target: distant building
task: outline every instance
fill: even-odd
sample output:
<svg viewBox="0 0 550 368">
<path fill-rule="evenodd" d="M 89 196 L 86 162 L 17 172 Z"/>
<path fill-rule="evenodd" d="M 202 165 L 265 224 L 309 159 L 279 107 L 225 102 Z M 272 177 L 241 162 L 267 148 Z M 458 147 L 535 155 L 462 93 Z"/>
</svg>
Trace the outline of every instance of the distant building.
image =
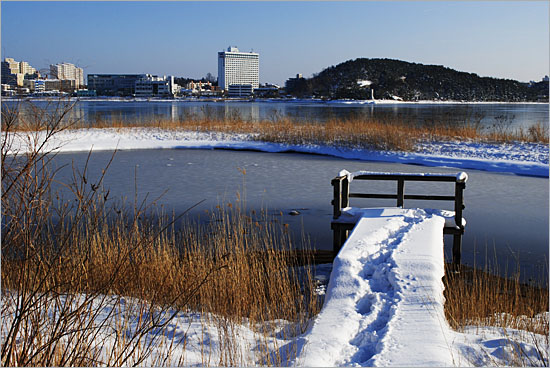
<svg viewBox="0 0 550 368">
<path fill-rule="evenodd" d="M 1 95 L 4 96 L 15 96 L 16 94 L 16 90 L 12 89 L 12 86 L 7 84 L 1 84 Z"/>
<path fill-rule="evenodd" d="M 15 74 L 16 74 L 20 72 L 20 69 L 19 62 L 16 61 L 12 58 L 5 58 L 3 62 L 2 63 L 3 67 L 5 65 L 7 69 L 8 73 Z"/>
<path fill-rule="evenodd" d="M 30 74 L 34 74 L 36 73 L 36 69 L 29 65 L 29 63 L 25 61 L 21 61 L 19 64 L 19 71 L 20 73 L 25 75 Z"/>
<path fill-rule="evenodd" d="M 136 81 L 146 78 L 147 74 L 89 74 L 87 77 L 87 86 L 89 90 L 95 90 L 99 96 L 133 96 L 135 92 Z"/>
<path fill-rule="evenodd" d="M 79 97 L 93 97 L 97 96 L 96 92 L 95 90 L 81 89 L 76 91 L 76 96 Z"/>
<path fill-rule="evenodd" d="M 84 73 L 83 69 L 78 67 L 73 64 L 64 62 L 60 64 L 50 65 L 50 72 L 52 79 L 65 80 L 75 80 L 75 89 L 79 89 L 84 83 Z"/>
<path fill-rule="evenodd" d="M 134 95 L 137 97 L 172 97 L 175 95 L 177 88 L 174 82 L 174 76 L 165 77 L 167 76 L 160 77 L 147 74 L 144 78 L 135 81 L 135 91 Z"/>
<path fill-rule="evenodd" d="M 36 69 L 29 65 L 29 63 L 25 61 L 18 62 L 11 58 L 5 58 L 1 65 L 1 83 L 4 84 L 10 85 L 14 87 L 22 87 L 25 77 L 32 75 L 38 76 Z"/>
<path fill-rule="evenodd" d="M 71 93 L 78 89 L 76 80 L 68 79 L 63 80 L 57 79 L 46 79 L 44 81 L 45 91 L 58 91 L 67 93 Z"/>
<path fill-rule="evenodd" d="M 280 97 L 280 86 L 273 84 L 266 83 L 265 85 L 259 87 L 254 90 L 254 94 L 256 97 L 273 98 Z"/>
<path fill-rule="evenodd" d="M 23 82 L 24 87 L 28 88 L 32 93 L 43 92 L 46 90 L 45 85 L 45 80 L 37 79 L 25 79 Z"/>
<path fill-rule="evenodd" d="M 211 82 L 207 81 L 208 82 L 196 81 L 191 81 L 184 87 L 194 93 L 199 93 L 205 91 L 209 91 L 213 90 L 213 87 Z"/>
<path fill-rule="evenodd" d="M 251 52 L 249 53 L 239 51 L 237 47 L 230 47 L 225 51 L 218 52 L 218 84 L 222 90 L 228 90 L 232 84 L 241 86 L 250 85 L 252 89 L 259 88 L 259 54 Z"/>
<path fill-rule="evenodd" d="M 243 97 L 252 96 L 254 91 L 253 88 L 251 84 L 230 84 L 227 90 L 227 95 L 230 97 Z"/>
<path fill-rule="evenodd" d="M 296 78 L 289 78 L 285 83 L 285 89 L 287 93 L 300 96 L 304 94 L 306 91 L 307 84 L 306 83 L 306 79 L 301 75 L 303 74 L 296 74 Z"/>
</svg>

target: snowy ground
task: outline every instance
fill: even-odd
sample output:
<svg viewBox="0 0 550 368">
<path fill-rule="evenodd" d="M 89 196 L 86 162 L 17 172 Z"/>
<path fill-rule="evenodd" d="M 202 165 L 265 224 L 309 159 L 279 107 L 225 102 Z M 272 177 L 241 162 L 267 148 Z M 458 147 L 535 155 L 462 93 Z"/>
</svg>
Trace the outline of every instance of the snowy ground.
<svg viewBox="0 0 550 368">
<path fill-rule="evenodd" d="M 218 148 L 255 150 L 267 152 L 296 152 L 320 154 L 349 159 L 417 164 L 427 166 L 450 167 L 512 173 L 522 175 L 549 177 L 549 145 L 527 143 L 499 144 L 464 142 L 427 142 L 418 144 L 415 152 L 372 151 L 361 149 L 347 149 L 329 145 L 289 145 L 254 141 L 252 135 L 242 134 L 208 133 L 150 128 L 110 128 L 108 129 L 86 129 L 65 131 L 57 135 L 55 141 L 51 143 L 50 148 L 56 148 L 60 151 L 79 151 L 100 150 L 163 149 L 196 148 L 211 149 Z M 22 133 L 16 137 L 14 149 L 25 149 L 29 139 L 28 134 Z"/>
</svg>

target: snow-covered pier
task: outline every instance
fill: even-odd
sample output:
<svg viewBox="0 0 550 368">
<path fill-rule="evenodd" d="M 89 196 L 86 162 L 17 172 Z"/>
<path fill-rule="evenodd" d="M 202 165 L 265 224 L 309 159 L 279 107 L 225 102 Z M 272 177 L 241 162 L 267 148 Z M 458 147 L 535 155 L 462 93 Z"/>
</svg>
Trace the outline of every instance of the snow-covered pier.
<svg viewBox="0 0 550 368">
<path fill-rule="evenodd" d="M 352 224 L 353 229 L 335 258 L 323 308 L 310 330 L 304 337 L 295 364 L 302 366 L 444 366 L 458 365 L 453 351 L 451 331 L 444 315 L 443 283 L 444 267 L 443 234 L 446 228 L 454 228 L 456 235 L 460 236 L 465 226 L 462 220 L 463 194 L 467 176 L 464 172 L 456 175 L 438 174 L 396 174 L 361 172 L 357 173 L 342 172 L 333 182 L 335 189 L 335 241 L 341 241 L 345 229 Z M 454 182 L 456 186 L 455 196 L 404 195 L 404 181 L 427 181 Z M 398 180 L 398 194 L 358 194 L 349 192 L 349 182 L 356 179 L 371 180 Z M 404 199 L 421 199 L 434 200 L 434 196 L 441 200 L 454 200 L 457 212 L 428 209 L 402 209 Z M 398 206 L 390 208 L 359 208 L 349 207 L 349 197 L 372 198 L 397 198 Z"/>
<path fill-rule="evenodd" d="M 364 209 L 355 228 L 334 261 L 323 308 L 306 337 L 296 364 L 302 366 L 412 366 L 453 366 L 451 343 L 446 333 L 449 329 L 443 313 L 444 300 L 442 278 L 444 274 L 442 230 L 446 219 L 440 214 L 419 209 Z"/>
</svg>

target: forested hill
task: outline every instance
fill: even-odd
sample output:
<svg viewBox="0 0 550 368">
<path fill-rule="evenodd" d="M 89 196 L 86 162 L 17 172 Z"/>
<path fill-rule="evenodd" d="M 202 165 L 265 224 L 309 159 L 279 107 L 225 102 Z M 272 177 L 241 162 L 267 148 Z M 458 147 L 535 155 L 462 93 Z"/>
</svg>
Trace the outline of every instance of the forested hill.
<svg viewBox="0 0 550 368">
<path fill-rule="evenodd" d="M 507 101 L 548 101 L 548 81 L 528 84 L 513 80 L 482 77 L 472 73 L 461 72 L 442 66 L 413 63 L 390 59 L 374 59 L 361 58 L 349 61 L 327 68 L 311 78 L 298 80 L 288 86 L 287 93 L 299 96 L 311 96 L 338 99 L 370 99 L 372 87 L 375 99 L 401 98 L 405 100 Z"/>
</svg>

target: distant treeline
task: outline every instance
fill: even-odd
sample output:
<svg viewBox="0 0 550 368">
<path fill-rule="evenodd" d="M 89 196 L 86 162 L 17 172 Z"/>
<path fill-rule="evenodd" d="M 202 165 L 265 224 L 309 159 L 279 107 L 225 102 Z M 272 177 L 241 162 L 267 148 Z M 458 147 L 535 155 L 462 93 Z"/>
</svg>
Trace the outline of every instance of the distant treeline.
<svg viewBox="0 0 550 368">
<path fill-rule="evenodd" d="M 390 59 L 374 59 L 360 58 L 354 60 L 350 60 L 325 69 L 311 78 L 294 78 L 287 85 L 287 94 L 299 97 L 317 97 L 333 99 L 371 99 L 371 88 L 376 99 L 400 98 L 411 101 L 418 100 L 510 101 L 543 101 L 548 102 L 549 90 L 548 80 L 535 83 L 523 83 L 515 80 L 481 77 L 476 74 L 457 71 L 443 66 L 413 63 Z"/>
</svg>

